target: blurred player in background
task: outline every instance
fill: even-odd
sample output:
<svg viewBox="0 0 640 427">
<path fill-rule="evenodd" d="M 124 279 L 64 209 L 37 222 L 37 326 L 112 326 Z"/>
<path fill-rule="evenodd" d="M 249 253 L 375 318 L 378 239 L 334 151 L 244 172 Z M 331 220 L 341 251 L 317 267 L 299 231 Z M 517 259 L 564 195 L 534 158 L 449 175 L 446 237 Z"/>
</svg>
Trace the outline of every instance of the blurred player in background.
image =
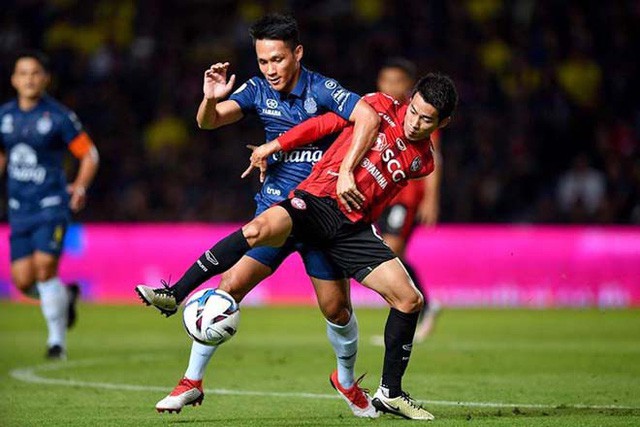
<svg viewBox="0 0 640 427">
<path fill-rule="evenodd" d="M 38 298 L 48 327 L 47 357 L 51 359 L 66 359 L 66 330 L 73 325 L 76 317 L 75 308 L 79 290 L 78 285 L 65 286 L 58 276 L 59 260 L 63 250 L 63 242 L 72 211 L 77 212 L 85 206 L 86 192 L 96 174 L 98 166 L 98 152 L 74 113 L 63 106 L 46 94 L 46 88 L 50 80 L 47 58 L 37 51 L 18 54 L 10 80 L 17 93 L 17 99 L 0 106 L 0 172 L 7 170 L 10 235 L 11 278 L 21 292 L 30 297 Z M 80 162 L 77 174 L 71 184 L 67 185 L 63 164 L 64 153 L 68 149 Z"/>
<path fill-rule="evenodd" d="M 332 112 L 307 120 L 274 140 L 253 149 L 250 166 L 242 176 L 247 175 L 253 166 L 260 168 L 262 178 L 267 170 L 266 159 L 280 150 L 289 152 L 320 137 L 339 131 L 340 135 L 313 169 L 309 177 L 300 183 L 287 199 L 269 208 L 240 229 L 224 238 L 200 256 L 174 286 L 157 289 L 142 285 L 137 287 L 151 298 L 149 302 L 162 311 L 173 311 L 196 288 L 214 275 L 222 273 L 232 266 L 250 249 L 263 246 L 281 247 L 292 234 L 299 240 L 320 249 L 351 277 L 380 294 L 390 307 L 384 333 L 385 352 L 381 382 L 372 402 L 378 410 L 411 419 L 430 420 L 435 418 L 402 389 L 402 380 L 410 359 L 415 330 L 423 303 L 423 298 L 397 257 L 383 241 L 372 224 L 408 180 L 425 176 L 433 171 L 434 165 L 430 135 L 434 130 L 447 125 L 457 103 L 457 92 L 451 79 L 441 74 L 429 74 L 419 80 L 408 104 L 403 104 L 383 93 L 370 94 L 362 98 L 385 118 L 380 123 L 375 143 L 356 139 L 354 126 L 342 117 Z"/>
<path fill-rule="evenodd" d="M 380 119 L 372 108 L 357 95 L 341 87 L 338 82 L 306 69 L 301 64 L 304 47 L 300 44 L 296 20 L 289 16 L 274 14 L 263 17 L 250 28 L 261 76 L 252 78 L 244 83 L 226 100 L 235 82 L 235 74 L 227 79 L 228 63 L 216 63 L 204 72 L 204 97 L 197 113 L 197 124 L 204 129 L 213 129 L 237 122 L 249 114 L 257 114 L 264 125 L 267 140 L 273 140 L 292 127 L 309 118 L 331 111 L 354 123 L 355 140 L 370 141 L 374 139 Z M 261 281 L 273 273 L 286 257 L 298 250 L 315 289 L 320 308 L 327 321 L 327 334 L 336 355 L 337 368 L 330 376 L 331 383 L 347 403 L 355 415 L 361 417 L 377 417 L 369 397 L 359 386 L 354 373 L 358 341 L 357 321 L 352 309 L 349 296 L 349 283 L 341 269 L 337 267 L 322 253 L 290 240 L 280 248 L 261 247 L 250 251 L 234 266 L 222 276 L 219 288 L 229 293 L 239 303 Z M 269 166 L 263 186 L 255 198 L 257 205 L 256 215 L 286 198 L 290 191 L 309 174 L 314 163 L 318 161 L 333 139 L 323 140 L 290 153 L 277 153 L 269 158 Z M 203 399 L 202 382 L 206 367 L 217 348 L 193 342 L 188 366 L 184 376 L 168 396 L 157 403 L 156 408 L 159 412 L 171 411 L 179 412 L 184 405 L 200 403 Z M 155 296 L 144 294 L 144 288 L 137 287 L 138 293 L 148 304 Z M 177 307 L 170 311 L 165 311 L 166 316 L 175 313 Z"/>
<path fill-rule="evenodd" d="M 437 223 L 439 209 L 440 182 L 442 174 L 442 161 L 440 147 L 439 131 L 435 131 L 431 136 L 434 150 L 435 171 L 423 179 L 409 181 L 384 211 L 377 224 L 385 241 L 402 261 L 412 279 L 424 297 L 424 303 L 414 340 L 419 343 L 428 336 L 432 329 L 435 318 L 439 311 L 439 304 L 435 301 L 430 300 L 425 289 L 411 264 L 405 259 L 407 243 L 418 222 L 427 226 L 433 226 Z M 415 65 L 407 59 L 401 58 L 391 58 L 379 71 L 377 81 L 378 90 L 389 95 L 403 103 L 408 102 L 417 74 Z M 381 337 L 374 337 L 375 341 L 381 343 Z"/>
</svg>

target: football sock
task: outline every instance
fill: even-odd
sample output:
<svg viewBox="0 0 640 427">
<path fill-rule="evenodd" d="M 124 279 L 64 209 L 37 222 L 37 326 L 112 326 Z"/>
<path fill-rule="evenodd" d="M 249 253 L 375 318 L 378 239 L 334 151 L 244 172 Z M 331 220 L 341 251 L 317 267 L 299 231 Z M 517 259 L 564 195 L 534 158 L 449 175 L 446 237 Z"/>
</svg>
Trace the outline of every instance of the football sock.
<svg viewBox="0 0 640 427">
<path fill-rule="evenodd" d="M 194 341 L 192 344 L 188 367 L 184 376 L 191 380 L 202 380 L 204 376 L 206 368 L 211 358 L 219 346 L 207 346 Z"/>
<path fill-rule="evenodd" d="M 428 311 L 429 307 L 429 301 L 427 293 L 422 285 L 422 284 L 412 265 L 408 263 L 406 259 L 402 259 L 401 261 L 414 284 L 422 295 L 423 297 L 424 303 L 423 307 L 421 311 L 421 316 Z"/>
<path fill-rule="evenodd" d="M 54 345 L 58 345 L 65 347 L 66 332 L 67 326 L 67 317 L 69 298 L 67 290 L 57 276 L 46 281 L 37 283 L 37 287 L 40 295 L 40 301 L 41 309 L 48 327 L 48 336 L 47 345 L 50 347 Z"/>
<path fill-rule="evenodd" d="M 408 364 L 411 353 L 413 339 L 419 315 L 419 312 L 411 313 L 403 313 L 391 307 L 384 331 L 385 349 L 381 386 L 389 390 L 388 397 L 392 398 L 400 396 L 402 391 L 402 378 Z"/>
<path fill-rule="evenodd" d="M 175 284 L 171 287 L 178 303 L 180 303 L 195 289 L 207 280 L 216 275 L 223 273 L 235 264 L 251 248 L 243 234 L 242 228 L 224 238 L 201 256 L 184 274 Z"/>
<path fill-rule="evenodd" d="M 338 380 L 343 387 L 350 388 L 354 383 L 355 379 L 354 368 L 356 360 L 358 344 L 358 325 L 356 315 L 352 312 L 351 316 L 347 324 L 343 326 L 334 324 L 327 320 L 327 335 L 336 355 L 337 362 Z"/>
</svg>

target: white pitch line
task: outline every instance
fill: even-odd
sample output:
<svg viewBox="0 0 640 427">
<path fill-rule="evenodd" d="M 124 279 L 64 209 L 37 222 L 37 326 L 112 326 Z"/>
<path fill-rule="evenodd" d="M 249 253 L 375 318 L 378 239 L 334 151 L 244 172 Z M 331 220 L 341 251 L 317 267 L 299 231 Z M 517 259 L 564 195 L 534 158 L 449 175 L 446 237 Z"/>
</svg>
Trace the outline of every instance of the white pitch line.
<svg viewBox="0 0 640 427">
<path fill-rule="evenodd" d="M 97 365 L 107 360 L 101 359 L 70 362 L 65 362 L 14 369 L 9 372 L 10 377 L 28 383 L 39 384 L 94 388 L 123 391 L 142 391 L 167 392 L 169 387 L 96 382 L 49 378 L 38 375 L 36 371 L 53 371 L 67 368 Z M 440 406 L 481 407 L 498 408 L 552 409 L 562 408 L 573 409 L 602 409 L 625 410 L 638 410 L 640 407 L 617 405 L 554 404 L 507 403 L 501 402 L 479 402 L 435 400 L 420 400 L 424 404 Z M 340 399 L 340 395 L 328 394 L 293 392 L 275 392 L 220 389 L 205 389 L 205 393 L 223 395 L 276 397 L 299 398 L 328 399 Z"/>
</svg>

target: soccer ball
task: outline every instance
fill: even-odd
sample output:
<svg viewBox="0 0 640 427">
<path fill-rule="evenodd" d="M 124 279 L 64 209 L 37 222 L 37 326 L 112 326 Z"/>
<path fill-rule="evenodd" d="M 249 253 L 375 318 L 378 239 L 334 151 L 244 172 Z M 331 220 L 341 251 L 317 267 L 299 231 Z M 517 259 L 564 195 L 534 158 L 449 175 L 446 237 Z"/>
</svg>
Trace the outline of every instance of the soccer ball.
<svg viewBox="0 0 640 427">
<path fill-rule="evenodd" d="M 239 306 L 231 296 L 226 292 L 219 289 L 206 288 L 199 291 L 191 296 L 184 306 L 183 315 L 183 324 L 188 335 L 194 340 L 202 344 L 212 346 L 222 344 L 231 338 L 236 332 L 238 327 L 240 316 Z"/>
</svg>

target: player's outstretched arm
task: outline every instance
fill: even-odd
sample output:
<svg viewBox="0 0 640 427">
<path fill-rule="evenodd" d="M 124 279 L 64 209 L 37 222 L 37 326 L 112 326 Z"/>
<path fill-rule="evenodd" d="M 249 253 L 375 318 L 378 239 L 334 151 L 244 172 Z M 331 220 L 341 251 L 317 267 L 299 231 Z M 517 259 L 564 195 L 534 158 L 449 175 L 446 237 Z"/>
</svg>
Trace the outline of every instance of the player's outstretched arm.
<svg viewBox="0 0 640 427">
<path fill-rule="evenodd" d="M 259 146 L 249 145 L 246 146 L 253 151 L 250 158 L 250 164 L 240 177 L 244 178 L 249 175 L 253 168 L 258 168 L 260 171 L 260 181 L 263 182 L 266 176 L 267 158 L 271 155 L 279 151 L 290 151 L 296 148 L 313 142 L 323 137 L 334 133 L 343 129 L 349 125 L 349 122 L 332 112 L 330 112 L 307 120 L 295 126 L 274 140 Z"/>
<path fill-rule="evenodd" d="M 200 104 L 196 117 L 198 125 L 201 129 L 214 129 L 237 121 L 241 119 L 243 115 L 240 106 L 234 101 L 229 101 L 217 102 L 228 96 L 235 82 L 235 74 L 230 77 L 227 82 L 227 71 L 229 62 L 214 64 L 204 72 L 203 93 L 203 99 Z"/>
</svg>

